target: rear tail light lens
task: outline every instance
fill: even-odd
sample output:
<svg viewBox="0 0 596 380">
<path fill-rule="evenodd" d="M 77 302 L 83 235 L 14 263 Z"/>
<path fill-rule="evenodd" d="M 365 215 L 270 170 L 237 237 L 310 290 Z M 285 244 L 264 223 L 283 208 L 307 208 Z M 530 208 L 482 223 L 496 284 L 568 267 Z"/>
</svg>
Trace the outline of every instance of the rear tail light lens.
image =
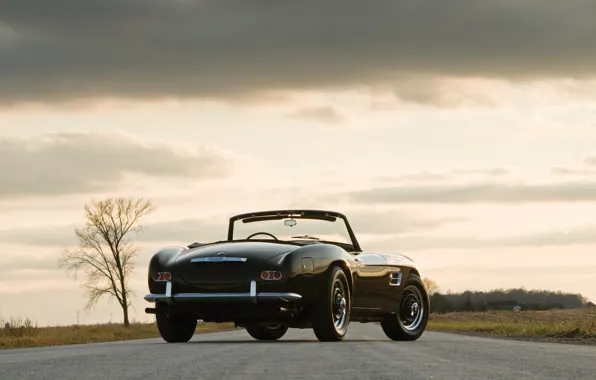
<svg viewBox="0 0 596 380">
<path fill-rule="evenodd" d="M 281 280 L 283 276 L 282 277 L 282 273 L 279 271 L 264 271 L 262 272 L 261 273 L 261 279 L 266 280 Z"/>
<path fill-rule="evenodd" d="M 171 273 L 169 272 L 157 272 L 152 275 L 152 279 L 157 282 L 163 282 L 170 281 L 171 279 Z"/>
</svg>

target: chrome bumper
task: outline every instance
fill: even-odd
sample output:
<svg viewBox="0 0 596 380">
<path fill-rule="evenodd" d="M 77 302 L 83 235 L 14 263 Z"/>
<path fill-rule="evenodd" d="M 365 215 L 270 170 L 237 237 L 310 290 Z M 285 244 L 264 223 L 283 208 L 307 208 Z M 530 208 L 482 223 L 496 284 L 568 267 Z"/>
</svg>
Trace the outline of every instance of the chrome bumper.
<svg viewBox="0 0 596 380">
<path fill-rule="evenodd" d="M 149 293 L 143 298 L 149 302 L 165 301 L 170 302 L 207 302 L 220 301 L 225 302 L 230 301 L 253 302 L 251 303 L 278 301 L 294 301 L 302 299 L 302 295 L 295 293 L 286 293 L 268 292 L 258 293 L 256 287 L 256 281 L 251 281 L 249 293 L 184 293 L 172 294 L 172 284 L 169 280 L 166 284 L 166 289 L 164 294 L 157 294 Z"/>
</svg>

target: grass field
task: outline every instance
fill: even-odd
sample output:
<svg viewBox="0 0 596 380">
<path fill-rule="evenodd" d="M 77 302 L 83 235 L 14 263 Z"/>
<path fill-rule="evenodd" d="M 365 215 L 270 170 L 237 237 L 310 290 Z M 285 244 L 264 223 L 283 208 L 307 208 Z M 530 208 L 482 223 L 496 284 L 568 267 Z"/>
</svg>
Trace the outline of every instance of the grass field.
<svg viewBox="0 0 596 380">
<path fill-rule="evenodd" d="M 484 335 L 515 338 L 523 338 L 546 341 L 558 341 L 566 343 L 579 343 L 596 344 L 596 309 L 585 309 L 548 310 L 544 311 L 521 311 L 517 312 L 504 310 L 483 312 L 460 312 L 444 314 L 433 314 L 430 319 L 428 329 L 436 331 L 470 333 Z"/>
<path fill-rule="evenodd" d="M 11 321 L 2 321 L 0 328 L 0 349 L 30 347 L 35 347 L 86 343 L 116 341 L 159 337 L 155 323 L 133 323 L 127 328 L 120 324 L 79 325 L 52 327 L 37 327 L 28 320 L 13 320 Z M 234 324 L 228 323 L 217 324 L 213 323 L 200 323 L 197 328 L 197 333 L 222 331 L 234 329 Z M 6 322 L 11 323 L 11 328 L 4 328 Z"/>
<path fill-rule="evenodd" d="M 463 333 L 509 338 L 517 338 L 568 343 L 596 344 L 596 309 L 571 309 L 567 310 L 533 311 L 519 311 L 460 312 L 444 314 L 432 314 L 427 330 Z M 127 328 L 119 324 L 113 324 L 47 327 L 37 327 L 28 320 L 2 321 L 0 328 L 0 349 L 100 342 L 160 337 L 154 323 L 133 323 Z M 234 326 L 230 323 L 221 324 L 203 323 L 196 328 L 198 333 L 232 330 Z M 11 328 L 2 328 L 6 322 L 11 322 Z"/>
</svg>

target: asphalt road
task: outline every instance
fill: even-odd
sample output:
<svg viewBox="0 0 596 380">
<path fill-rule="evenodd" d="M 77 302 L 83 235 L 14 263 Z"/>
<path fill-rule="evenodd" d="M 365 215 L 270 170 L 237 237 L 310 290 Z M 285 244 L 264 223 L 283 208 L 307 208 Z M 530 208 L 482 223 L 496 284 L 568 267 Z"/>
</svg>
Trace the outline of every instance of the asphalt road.
<svg viewBox="0 0 596 380">
<path fill-rule="evenodd" d="M 243 329 L 229 332 L 196 335 L 189 344 L 166 344 L 160 339 L 155 339 L 0 351 L 0 380 L 53 379 L 102 379 L 137 379 L 141 380 L 174 379 L 212 380 L 267 379 L 406 379 L 410 380 L 423 379 L 516 379 L 596 379 L 596 347 L 470 337 L 443 333 L 426 332 L 418 342 L 394 342 L 387 339 L 378 325 L 353 323 L 345 341 L 337 343 L 322 343 L 317 341 L 311 330 L 291 330 L 279 342 L 255 342 Z"/>
</svg>

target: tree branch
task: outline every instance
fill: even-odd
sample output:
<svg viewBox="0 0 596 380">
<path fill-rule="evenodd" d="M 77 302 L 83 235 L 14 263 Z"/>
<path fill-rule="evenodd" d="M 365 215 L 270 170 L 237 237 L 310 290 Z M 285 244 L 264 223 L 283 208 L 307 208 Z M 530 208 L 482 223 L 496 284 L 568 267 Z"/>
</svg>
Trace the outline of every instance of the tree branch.
<svg viewBox="0 0 596 380">
<path fill-rule="evenodd" d="M 82 286 L 86 292 L 88 302 L 85 308 L 91 308 L 104 296 L 116 298 L 123 310 L 125 325 L 128 325 L 128 308 L 131 304 L 130 295 L 134 294 L 128 285 L 128 276 L 132 274 L 135 267 L 133 259 L 140 250 L 127 240 L 127 235 L 142 229 L 139 223 L 142 217 L 154 210 L 150 201 L 139 198 L 108 198 L 100 201 L 94 201 L 84 206 L 86 221 L 85 228 L 74 229 L 79 242 L 77 251 L 64 250 L 59 260 L 59 266 L 70 272 L 74 272 L 75 276 L 81 271 L 85 273 L 86 279 Z"/>
</svg>

